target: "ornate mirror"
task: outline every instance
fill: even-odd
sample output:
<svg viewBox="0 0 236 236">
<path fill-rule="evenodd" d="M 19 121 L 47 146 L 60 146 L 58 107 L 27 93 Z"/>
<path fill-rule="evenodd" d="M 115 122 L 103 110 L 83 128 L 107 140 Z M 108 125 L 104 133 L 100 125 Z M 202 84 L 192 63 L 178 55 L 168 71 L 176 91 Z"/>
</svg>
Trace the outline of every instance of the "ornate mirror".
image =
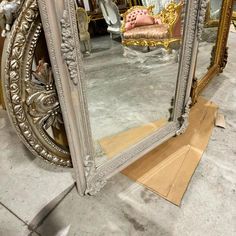
<svg viewBox="0 0 236 236">
<path fill-rule="evenodd" d="M 117 13 L 117 6 L 108 0 L 102 2 L 107 14 L 112 16 L 107 17 L 105 34 L 95 35 L 90 30 L 89 19 L 89 12 L 78 6 L 74 0 L 25 0 L 8 38 L 4 68 L 4 77 L 3 82 L 8 113 L 19 135 L 29 149 L 35 154 L 54 164 L 66 166 L 70 166 L 72 161 L 78 190 L 81 195 L 88 194 L 94 194 L 102 188 L 110 177 L 117 173 L 148 152 L 173 136 L 182 134 L 187 129 L 189 108 L 191 103 L 190 92 L 196 58 L 198 31 L 199 0 L 180 2 L 171 1 L 159 12 L 154 14 L 153 6 L 134 6 L 126 11 L 122 16 Z M 64 125 L 69 144 L 70 156 L 67 147 L 56 138 L 55 129 L 62 130 Z M 43 48 L 48 48 L 48 56 L 37 52 Z M 48 45 L 40 45 L 40 38 Z M 110 37 L 110 32 L 115 32 L 115 37 Z M 117 32 L 118 22 L 121 26 Z"/>
<path fill-rule="evenodd" d="M 14 126 L 17 133 L 28 149 L 35 155 L 53 164 L 62 166 L 71 167 L 72 165 L 68 146 L 63 136 L 64 128 L 60 106 L 54 80 L 54 75 L 52 72 L 52 66 L 47 51 L 46 43 L 38 8 L 37 1 L 20 1 L 2 1 L 2 7 L 9 18 L 8 22 L 9 27 L 6 26 L 2 32 L 7 36 L 2 58 L 2 85 L 5 104 L 10 118 Z M 16 19 L 10 31 L 10 26 L 14 18 Z M 2 20 L 7 20 L 4 16 Z M 15 11 L 8 11 L 12 9 Z"/>
<path fill-rule="evenodd" d="M 205 87 L 214 76 L 222 72 L 227 62 L 227 42 L 229 31 L 230 24 L 231 20 L 232 6 L 233 0 L 212 0 L 208 1 L 203 1 L 202 6 L 203 10 L 207 4 L 206 15 L 204 15 L 204 10 L 202 17 L 202 31 L 200 40 L 198 46 L 198 51 L 195 72 L 193 87 L 192 92 L 192 98 L 194 103 L 198 96 Z M 213 15 L 217 16 L 217 19 L 212 17 Z M 211 14 L 208 12 L 212 12 Z M 212 13 L 215 12 L 215 14 Z"/>
</svg>

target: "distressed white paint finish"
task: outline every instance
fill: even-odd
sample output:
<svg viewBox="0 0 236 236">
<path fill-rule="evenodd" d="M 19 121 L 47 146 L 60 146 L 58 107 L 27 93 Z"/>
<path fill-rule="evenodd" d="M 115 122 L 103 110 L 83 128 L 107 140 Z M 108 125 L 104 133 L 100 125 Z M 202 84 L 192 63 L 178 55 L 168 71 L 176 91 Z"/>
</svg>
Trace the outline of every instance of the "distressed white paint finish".
<svg viewBox="0 0 236 236">
<path fill-rule="evenodd" d="M 200 0 L 195 0 L 187 2 L 185 12 L 186 12 L 185 25 L 183 35 L 182 50 L 180 56 L 180 60 L 174 109 L 173 121 L 168 124 L 162 129 L 156 132 L 125 151 L 111 160 L 100 166 L 96 167 L 94 159 L 92 141 L 88 111 L 87 102 L 84 70 L 80 48 L 78 32 L 76 21 L 75 6 L 73 0 L 65 0 L 64 10 L 61 21 L 61 29 L 58 25 L 57 16 L 54 9 L 54 2 L 50 0 L 43 0 L 38 2 L 51 60 L 53 66 L 54 74 L 64 119 L 70 147 L 72 159 L 76 175 L 77 184 L 80 194 L 88 193 L 89 194 L 94 194 L 104 186 L 108 178 L 115 174 L 163 142 L 176 134 L 181 128 L 181 124 L 185 128 L 186 124 L 186 120 L 185 107 L 188 103 L 196 56 L 197 30 Z M 61 51 L 57 50 L 61 47 Z"/>
</svg>

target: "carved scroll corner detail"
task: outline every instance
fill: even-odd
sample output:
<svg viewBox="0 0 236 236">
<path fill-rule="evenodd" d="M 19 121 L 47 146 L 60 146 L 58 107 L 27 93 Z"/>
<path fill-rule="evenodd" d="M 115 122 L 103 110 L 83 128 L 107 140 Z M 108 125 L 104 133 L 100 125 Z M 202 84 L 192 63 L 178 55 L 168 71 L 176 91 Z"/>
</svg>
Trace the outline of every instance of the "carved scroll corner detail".
<svg viewBox="0 0 236 236">
<path fill-rule="evenodd" d="M 86 178 L 88 178 L 94 174 L 95 174 L 95 169 L 94 160 L 90 157 L 92 156 L 87 155 L 84 159 L 84 163 L 85 173 Z"/>
<path fill-rule="evenodd" d="M 226 66 L 228 61 L 228 47 L 226 47 L 222 58 L 221 62 L 219 66 L 220 66 L 220 73 L 222 73 Z"/>
<path fill-rule="evenodd" d="M 86 188 L 85 194 L 88 195 L 92 196 L 95 195 L 106 185 L 107 181 L 105 178 L 98 178 L 100 179 L 95 179 L 97 180 L 90 182 L 92 183 L 88 183 L 87 190 Z"/>
<path fill-rule="evenodd" d="M 181 125 L 180 129 L 176 132 L 177 137 L 178 136 L 182 134 L 187 130 L 189 123 L 189 119 L 190 107 L 192 103 L 192 101 L 191 97 L 190 97 L 186 105 L 184 114 L 182 115 L 180 119 Z"/>
</svg>

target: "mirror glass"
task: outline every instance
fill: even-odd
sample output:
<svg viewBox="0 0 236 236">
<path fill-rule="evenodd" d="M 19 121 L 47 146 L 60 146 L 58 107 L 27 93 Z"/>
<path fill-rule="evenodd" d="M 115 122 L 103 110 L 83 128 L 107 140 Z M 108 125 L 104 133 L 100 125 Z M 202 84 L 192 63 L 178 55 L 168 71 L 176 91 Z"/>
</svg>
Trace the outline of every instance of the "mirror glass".
<svg viewBox="0 0 236 236">
<path fill-rule="evenodd" d="M 221 10 L 223 0 L 211 0 L 209 1 L 210 19 L 213 20 L 218 20 L 218 21 L 220 20 Z"/>
<path fill-rule="evenodd" d="M 218 34 L 219 24 L 212 24 L 212 26 L 209 22 L 209 18 L 206 16 L 205 28 L 204 26 L 203 28 L 201 40 L 199 44 L 197 60 L 195 75 L 196 80 L 197 79 L 201 79 L 206 75 L 208 71 L 211 67 L 214 59 L 214 52 L 215 46 L 217 42 L 217 38 Z M 217 16 L 219 20 L 220 18 L 220 14 L 223 2 L 223 0 L 210 0 L 209 5 L 210 5 L 211 19 L 213 19 L 213 15 Z M 219 12 L 215 15 L 214 12 Z"/>
<path fill-rule="evenodd" d="M 181 49 L 183 34 L 184 16 L 183 12 L 184 7 L 182 3 L 170 1 L 158 13 L 150 6 L 127 6 L 123 8 L 110 0 L 98 0 L 99 8 L 96 13 L 84 10 L 83 6 L 77 7 L 78 27 L 87 87 L 86 91 L 96 163 L 98 165 L 115 157 L 165 126 L 171 119 L 172 104 L 174 99 L 179 68 L 179 56 Z"/>
</svg>

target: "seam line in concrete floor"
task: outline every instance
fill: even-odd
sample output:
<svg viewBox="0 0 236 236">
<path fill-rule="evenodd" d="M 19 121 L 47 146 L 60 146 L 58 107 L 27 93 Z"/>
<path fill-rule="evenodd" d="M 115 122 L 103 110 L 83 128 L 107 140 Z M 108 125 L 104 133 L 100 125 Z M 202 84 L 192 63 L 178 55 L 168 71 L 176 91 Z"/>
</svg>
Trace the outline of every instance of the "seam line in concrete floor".
<svg viewBox="0 0 236 236">
<path fill-rule="evenodd" d="M 16 214 L 6 206 L 2 203 L 0 201 L 0 205 L 8 211 L 13 215 L 19 220 L 26 226 L 27 226 L 28 229 L 29 225 Z M 41 236 L 39 233 L 34 230 L 30 230 L 30 234 L 29 235 L 31 235 L 33 233 L 35 233 L 39 235 L 40 236 Z"/>
<path fill-rule="evenodd" d="M 2 206 L 12 214 L 19 220 L 25 224 L 27 226 L 29 225 L 16 214 L 6 206 L 2 203 L 0 201 L 0 205 Z"/>
<path fill-rule="evenodd" d="M 1 206 L 3 207 L 13 215 L 25 225 L 27 226 L 27 228 L 32 232 L 30 233 L 35 233 L 39 235 L 40 236 L 41 236 L 41 234 L 37 232 L 37 228 L 41 226 L 45 219 L 46 220 L 47 218 L 56 207 L 57 209 L 57 207 L 66 197 L 75 187 L 76 189 L 76 185 L 74 185 L 68 192 L 55 206 L 39 223 L 35 229 L 29 228 L 29 224 L 28 224 L 15 213 L 5 205 L 1 202 L 0 203 Z"/>
<path fill-rule="evenodd" d="M 35 232 L 39 234 L 37 231 L 37 228 L 39 228 L 47 218 L 58 206 L 71 192 L 75 187 L 76 189 L 76 185 L 74 185 L 62 199 L 57 203 L 53 209 L 52 208 L 50 212 L 48 212 L 48 213 L 39 223 L 36 228 L 32 229 L 30 229 L 30 230 Z M 28 224 L 27 226 L 29 226 Z"/>
</svg>

